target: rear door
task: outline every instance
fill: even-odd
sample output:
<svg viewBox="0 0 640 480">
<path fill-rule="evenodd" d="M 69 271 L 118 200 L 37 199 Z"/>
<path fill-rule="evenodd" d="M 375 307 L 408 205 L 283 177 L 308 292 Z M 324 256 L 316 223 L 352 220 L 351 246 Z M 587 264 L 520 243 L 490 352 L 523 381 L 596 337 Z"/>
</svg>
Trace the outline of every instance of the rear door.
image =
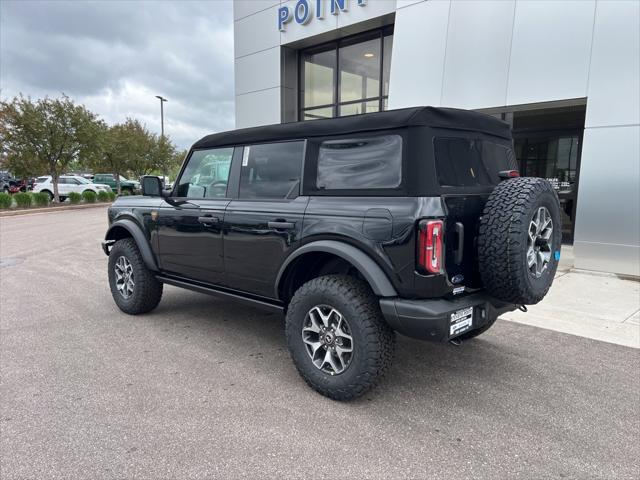
<svg viewBox="0 0 640 480">
<path fill-rule="evenodd" d="M 451 135 L 444 134 L 434 139 L 434 148 L 436 173 L 447 212 L 445 238 L 445 266 L 449 279 L 455 284 L 463 284 L 469 287 L 478 288 L 482 286 L 479 275 L 477 253 L 477 241 L 479 221 L 485 204 L 494 187 L 500 182 L 499 171 L 518 170 L 512 145 L 510 141 L 479 134 L 457 132 Z"/>
<path fill-rule="evenodd" d="M 241 162 L 234 163 L 234 172 L 239 179 L 237 193 L 227 207 L 224 224 L 225 233 L 224 246 L 227 285 L 232 288 L 271 298 L 275 297 L 274 286 L 278 271 L 285 257 L 299 244 L 304 214 L 309 198 L 300 196 L 301 173 L 305 148 L 305 141 L 291 141 L 244 146 Z"/>
<path fill-rule="evenodd" d="M 225 210 L 230 200 L 227 195 L 229 174 L 234 151 L 234 147 L 198 150 L 193 151 L 173 191 L 174 196 L 167 198 L 163 207 L 159 209 L 157 218 L 158 232 L 158 245 L 160 268 L 165 272 L 198 281 L 219 285 L 224 284 L 224 256 L 222 232 Z"/>
</svg>

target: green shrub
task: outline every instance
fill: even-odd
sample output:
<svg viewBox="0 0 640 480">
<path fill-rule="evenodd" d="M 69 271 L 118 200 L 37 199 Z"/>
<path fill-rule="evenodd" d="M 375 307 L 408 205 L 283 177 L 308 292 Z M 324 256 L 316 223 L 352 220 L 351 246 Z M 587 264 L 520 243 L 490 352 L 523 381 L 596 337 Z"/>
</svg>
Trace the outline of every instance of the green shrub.
<svg viewBox="0 0 640 480">
<path fill-rule="evenodd" d="M 37 206 L 46 206 L 50 203 L 49 202 L 50 199 L 48 194 L 44 192 L 38 192 L 32 194 L 33 203 Z"/>
<path fill-rule="evenodd" d="M 103 202 L 107 202 L 109 199 L 109 195 L 107 191 L 100 191 L 97 193 L 97 197 L 98 201 Z"/>
<path fill-rule="evenodd" d="M 95 192 L 88 190 L 84 192 L 83 191 L 82 197 L 86 203 L 95 203 L 97 198 L 97 196 Z"/>
<path fill-rule="evenodd" d="M 74 204 L 78 204 L 82 200 L 82 196 L 80 193 L 74 192 L 70 192 L 68 196 L 70 203 Z"/>
<path fill-rule="evenodd" d="M 120 194 L 124 196 L 128 196 L 132 195 L 132 192 L 128 189 L 122 189 L 122 194 Z"/>
<path fill-rule="evenodd" d="M 109 199 L 110 201 L 114 201 L 115 200 L 117 196 L 115 192 L 111 191 L 110 191 L 106 193 L 108 193 Z"/>
<path fill-rule="evenodd" d="M 4 192 L 0 192 L 0 208 L 3 209 L 7 209 L 11 207 L 12 203 L 12 198 L 10 194 Z"/>
<path fill-rule="evenodd" d="M 19 192 L 14 194 L 14 199 L 18 208 L 27 208 L 31 206 L 32 202 L 32 197 L 30 193 L 24 192 Z"/>
</svg>

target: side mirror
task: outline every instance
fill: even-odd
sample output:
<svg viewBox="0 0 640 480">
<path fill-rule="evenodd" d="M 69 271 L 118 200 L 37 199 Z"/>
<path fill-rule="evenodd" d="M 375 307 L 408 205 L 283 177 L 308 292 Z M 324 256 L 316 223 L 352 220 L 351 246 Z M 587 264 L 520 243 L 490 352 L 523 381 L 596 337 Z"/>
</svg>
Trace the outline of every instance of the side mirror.
<svg viewBox="0 0 640 480">
<path fill-rule="evenodd" d="M 143 176 L 141 184 L 142 188 L 142 195 L 147 196 L 161 196 L 162 194 L 163 186 L 160 178 L 156 176 Z"/>
</svg>

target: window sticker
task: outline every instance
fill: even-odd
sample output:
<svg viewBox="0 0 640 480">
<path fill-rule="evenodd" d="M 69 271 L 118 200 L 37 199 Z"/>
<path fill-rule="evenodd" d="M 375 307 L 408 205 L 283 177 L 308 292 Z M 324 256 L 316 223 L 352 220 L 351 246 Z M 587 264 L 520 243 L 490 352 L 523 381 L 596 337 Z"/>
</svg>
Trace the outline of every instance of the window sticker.
<svg viewBox="0 0 640 480">
<path fill-rule="evenodd" d="M 248 147 L 244 147 L 242 163 L 242 166 L 248 166 L 248 162 L 250 153 L 250 148 L 252 147 L 246 146 Z"/>
</svg>

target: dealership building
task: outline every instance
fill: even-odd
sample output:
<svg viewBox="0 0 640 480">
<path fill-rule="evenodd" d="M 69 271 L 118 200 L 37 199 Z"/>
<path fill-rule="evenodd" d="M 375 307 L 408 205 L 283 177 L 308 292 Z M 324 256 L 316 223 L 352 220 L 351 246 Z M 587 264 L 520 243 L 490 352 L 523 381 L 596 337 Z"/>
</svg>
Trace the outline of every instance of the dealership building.
<svg viewBox="0 0 640 480">
<path fill-rule="evenodd" d="M 234 0 L 236 128 L 276 123 L 332 117 L 424 105 L 473 109 L 496 116 L 512 125 L 516 155 L 522 175 L 548 178 L 558 190 L 563 216 L 563 241 L 574 246 L 575 268 L 640 276 L 640 1 L 632 0 Z"/>
</svg>

